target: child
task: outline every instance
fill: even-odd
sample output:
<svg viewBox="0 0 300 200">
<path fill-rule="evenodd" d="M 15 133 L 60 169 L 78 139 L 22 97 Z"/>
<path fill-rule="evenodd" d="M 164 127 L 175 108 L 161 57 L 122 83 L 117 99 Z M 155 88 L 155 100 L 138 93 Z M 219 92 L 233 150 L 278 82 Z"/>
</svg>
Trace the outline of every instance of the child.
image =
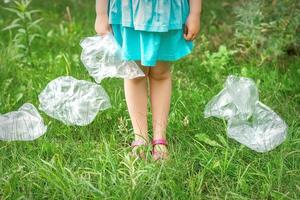
<svg viewBox="0 0 300 200">
<path fill-rule="evenodd" d="M 190 53 L 193 47 L 192 40 L 195 39 L 200 29 L 201 0 L 96 0 L 96 11 L 97 15 L 95 23 L 95 29 L 98 35 L 103 35 L 109 32 L 113 32 L 115 38 L 122 48 L 122 56 L 124 60 L 135 60 L 144 72 L 146 76 L 133 79 L 124 79 L 124 83 L 125 97 L 135 136 L 135 140 L 132 143 L 132 152 L 136 155 L 144 158 L 144 151 L 137 152 L 138 147 L 145 146 L 149 144 L 147 121 L 147 85 L 149 80 L 153 130 L 153 138 L 152 143 L 153 147 L 152 154 L 154 160 L 163 159 L 167 159 L 168 155 L 166 135 L 166 130 L 171 98 L 171 82 L 170 63 L 181 58 Z"/>
</svg>

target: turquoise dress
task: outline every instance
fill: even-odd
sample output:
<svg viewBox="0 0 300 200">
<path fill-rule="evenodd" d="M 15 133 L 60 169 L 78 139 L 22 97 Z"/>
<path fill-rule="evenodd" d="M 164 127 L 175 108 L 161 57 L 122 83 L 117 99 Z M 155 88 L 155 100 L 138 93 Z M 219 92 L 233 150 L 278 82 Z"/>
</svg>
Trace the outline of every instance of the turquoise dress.
<svg viewBox="0 0 300 200">
<path fill-rule="evenodd" d="M 156 66 L 156 61 L 175 61 L 185 56 L 191 52 L 193 47 L 192 41 L 186 41 L 183 36 L 184 25 L 189 13 L 189 0 L 109 0 L 108 10 L 109 22 L 112 26 L 114 37 L 122 48 L 122 56 L 124 60 L 140 60 L 142 65 L 151 67 Z"/>
</svg>

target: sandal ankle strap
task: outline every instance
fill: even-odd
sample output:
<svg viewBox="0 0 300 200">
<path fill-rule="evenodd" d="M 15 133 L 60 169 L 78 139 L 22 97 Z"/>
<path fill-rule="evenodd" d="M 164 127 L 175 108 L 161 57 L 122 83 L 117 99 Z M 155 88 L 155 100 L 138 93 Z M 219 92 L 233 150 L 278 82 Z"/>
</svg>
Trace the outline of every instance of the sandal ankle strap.
<svg viewBox="0 0 300 200">
<path fill-rule="evenodd" d="M 154 139 L 153 141 L 152 139 L 152 144 L 153 146 L 159 144 L 166 145 L 167 146 L 168 145 L 167 140 L 163 139 Z"/>
<path fill-rule="evenodd" d="M 133 147 L 142 145 L 146 145 L 148 143 L 146 141 L 142 140 L 136 140 L 132 142 L 131 145 Z"/>
</svg>

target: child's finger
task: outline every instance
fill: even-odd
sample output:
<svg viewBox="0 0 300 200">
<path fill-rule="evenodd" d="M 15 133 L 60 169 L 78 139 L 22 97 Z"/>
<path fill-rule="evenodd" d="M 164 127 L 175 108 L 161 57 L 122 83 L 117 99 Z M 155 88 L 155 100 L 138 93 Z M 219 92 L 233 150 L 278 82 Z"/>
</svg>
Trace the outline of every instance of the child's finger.
<svg viewBox="0 0 300 200">
<path fill-rule="evenodd" d="M 185 32 L 183 35 L 186 40 L 187 38 L 187 36 Z"/>
<path fill-rule="evenodd" d="M 190 40 L 191 37 L 189 36 L 191 35 L 185 34 L 184 38 L 186 39 L 184 40 Z"/>
<path fill-rule="evenodd" d="M 192 38 L 193 34 L 189 32 L 185 35 L 185 39 L 188 40 L 192 40 Z"/>
<path fill-rule="evenodd" d="M 188 28 L 185 24 L 184 29 L 184 34 L 186 35 L 188 32 Z"/>
<path fill-rule="evenodd" d="M 187 26 L 184 26 L 184 30 L 183 34 L 184 38 L 186 38 L 188 31 Z"/>
</svg>

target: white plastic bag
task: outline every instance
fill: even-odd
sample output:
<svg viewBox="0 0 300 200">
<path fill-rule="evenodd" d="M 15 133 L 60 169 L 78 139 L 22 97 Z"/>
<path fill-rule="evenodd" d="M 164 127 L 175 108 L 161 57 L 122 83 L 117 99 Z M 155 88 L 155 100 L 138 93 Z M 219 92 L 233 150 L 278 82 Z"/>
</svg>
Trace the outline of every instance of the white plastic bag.
<svg viewBox="0 0 300 200">
<path fill-rule="evenodd" d="M 11 141 L 17 140 L 21 140 L 28 141 L 33 140 L 39 137 L 45 133 L 47 129 L 47 126 L 45 126 L 42 118 L 37 110 L 33 105 L 29 103 L 25 103 L 17 111 L 13 111 L 2 115 L 0 115 L 0 140 Z"/>
<path fill-rule="evenodd" d="M 94 78 L 97 83 L 100 83 L 104 78 L 111 77 L 123 78 L 130 79 L 145 76 L 144 72 L 140 68 L 134 61 L 123 61 L 121 54 L 121 48 L 118 44 L 114 37 L 111 33 L 109 33 L 103 36 L 95 35 L 97 36 L 88 37 L 84 39 L 80 42 L 81 48 L 82 46 L 81 60 L 90 75 Z"/>
<path fill-rule="evenodd" d="M 96 84 L 88 81 L 82 80 L 78 80 L 70 76 L 63 76 L 57 78 L 49 83 L 44 90 L 40 93 L 39 98 L 40 102 L 39 109 L 43 111 L 50 116 L 68 125 L 76 125 L 83 126 L 88 124 L 92 122 L 96 116 L 99 111 L 107 109 L 111 107 L 109 97 L 101 85 Z"/>
<path fill-rule="evenodd" d="M 227 80 L 226 80 L 224 89 L 214 97 L 206 106 L 204 114 L 206 118 L 212 116 L 220 118 L 229 119 L 233 117 L 238 117 L 244 119 L 246 119 L 251 116 L 255 107 L 255 103 L 259 100 L 258 92 L 257 88 L 253 80 L 246 78 L 241 77 L 241 78 L 234 76 L 228 76 Z"/>
<path fill-rule="evenodd" d="M 258 96 L 258 91 L 253 81 L 248 78 L 232 76 L 228 76 L 223 90 L 218 94 L 206 105 L 204 113 L 205 118 L 212 116 L 228 120 L 227 129 L 228 136 L 234 139 L 248 147 L 258 152 L 266 152 L 273 149 L 283 142 L 286 138 L 288 128 L 285 122 L 273 111 L 268 107 L 259 101 Z"/>
<path fill-rule="evenodd" d="M 258 152 L 264 152 L 269 151 L 273 149 L 280 144 L 286 139 L 287 131 L 287 126 L 283 120 L 273 111 L 270 108 L 258 101 L 255 108 L 254 112 L 252 116 L 249 120 L 244 120 L 237 118 L 233 118 L 228 121 L 228 126 L 227 131 L 229 137 L 234 139 L 248 147 Z"/>
</svg>

